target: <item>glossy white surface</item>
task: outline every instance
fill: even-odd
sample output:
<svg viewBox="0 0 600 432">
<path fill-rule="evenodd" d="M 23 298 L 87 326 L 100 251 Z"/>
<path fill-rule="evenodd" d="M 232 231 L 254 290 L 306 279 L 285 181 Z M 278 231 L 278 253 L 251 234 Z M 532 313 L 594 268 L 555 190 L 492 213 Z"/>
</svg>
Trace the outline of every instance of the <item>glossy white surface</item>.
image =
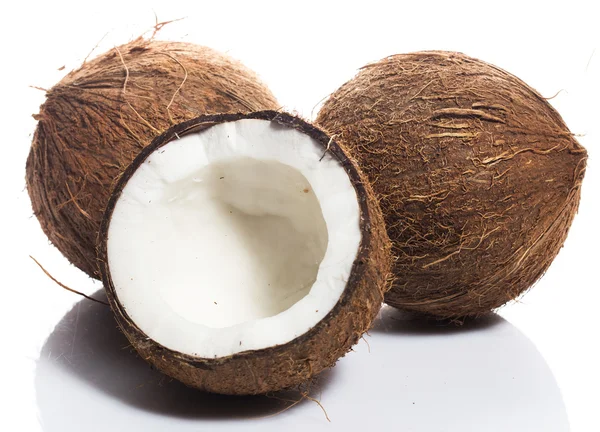
<svg viewBox="0 0 600 432">
<path fill-rule="evenodd" d="M 470 432 L 507 431 L 544 432 L 566 430 L 565 413 L 572 432 L 599 432 L 598 399 L 600 368 L 598 305 L 600 301 L 599 263 L 600 177 L 600 30 L 595 2 L 433 2 L 260 2 L 106 1 L 99 5 L 64 2 L 10 2 L 0 7 L 5 19 L 0 29 L 3 57 L 0 114 L 2 120 L 5 163 L 0 171 L 1 221 L 0 227 L 3 310 L 0 316 L 0 364 L 4 372 L 0 389 L 0 430 L 24 432 L 119 431 L 182 431 L 275 430 L 326 431 L 381 430 L 444 432 L 458 430 Z M 540 91 L 557 108 L 590 155 L 580 209 L 565 246 L 545 276 L 522 300 L 499 311 L 505 320 L 477 330 L 454 332 L 420 329 L 385 320 L 395 331 L 370 333 L 371 354 L 363 340 L 338 364 L 322 383 L 322 401 L 332 421 L 328 423 L 317 405 L 307 401 L 275 417 L 248 420 L 278 411 L 285 405 L 261 398 L 240 400 L 199 394 L 165 382 L 130 353 L 106 312 L 55 286 L 27 256 L 32 254 L 63 283 L 91 294 L 102 288 L 75 269 L 48 243 L 34 217 L 24 187 L 24 165 L 35 123 L 32 117 L 45 94 L 29 85 L 49 88 L 70 69 L 77 66 L 108 31 L 98 50 L 104 51 L 153 25 L 155 12 L 161 20 L 189 17 L 164 28 L 161 37 L 193 41 L 226 51 L 260 73 L 286 108 L 310 117 L 315 105 L 366 63 L 393 53 L 429 49 L 459 50 L 509 70 Z"/>
<path fill-rule="evenodd" d="M 78 432 L 84 423 L 88 432 L 118 430 L 126 424 L 133 430 L 152 432 L 165 430 L 188 431 L 206 430 L 261 431 L 299 430 L 308 426 L 312 431 L 382 428 L 392 423 L 402 425 L 404 430 L 462 432 L 466 430 L 528 432 L 534 430 L 549 432 L 565 432 L 569 430 L 565 406 L 555 379 L 544 359 L 529 339 L 510 323 L 498 316 L 460 327 L 438 327 L 431 323 L 412 320 L 390 308 L 385 308 L 368 337 L 314 384 L 311 394 L 319 398 L 332 422 L 328 423 L 321 409 L 313 402 L 306 400 L 284 412 L 278 413 L 290 405 L 280 398 L 296 400 L 301 396 L 292 392 L 266 397 L 230 397 L 204 394 L 187 388 L 152 370 L 127 348 L 128 343 L 115 327 L 113 318 L 107 307 L 83 300 L 65 315 L 44 345 L 35 369 L 36 402 L 44 432 Z"/>
</svg>

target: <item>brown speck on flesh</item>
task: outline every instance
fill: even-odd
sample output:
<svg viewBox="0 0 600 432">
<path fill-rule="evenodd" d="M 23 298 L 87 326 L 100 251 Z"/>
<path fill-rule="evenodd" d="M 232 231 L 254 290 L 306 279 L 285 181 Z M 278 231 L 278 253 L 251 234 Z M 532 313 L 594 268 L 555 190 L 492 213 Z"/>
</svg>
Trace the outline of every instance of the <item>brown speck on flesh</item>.
<svg viewBox="0 0 600 432">
<path fill-rule="evenodd" d="M 310 189 L 308 188 L 304 188 L 303 191 L 305 193 L 309 193 Z"/>
</svg>

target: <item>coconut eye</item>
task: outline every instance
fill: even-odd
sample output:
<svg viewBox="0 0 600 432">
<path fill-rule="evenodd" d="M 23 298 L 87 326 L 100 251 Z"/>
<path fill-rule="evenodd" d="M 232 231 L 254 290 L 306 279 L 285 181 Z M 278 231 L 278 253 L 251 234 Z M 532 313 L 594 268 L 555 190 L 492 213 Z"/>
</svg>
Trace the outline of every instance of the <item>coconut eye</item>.
<svg viewBox="0 0 600 432">
<path fill-rule="evenodd" d="M 346 353 L 375 317 L 383 298 L 390 265 L 389 244 L 377 204 L 358 170 L 328 135 L 296 117 L 270 111 L 246 115 L 205 116 L 176 127 L 159 137 L 137 157 L 116 186 L 107 209 L 100 234 L 100 260 L 105 286 L 122 329 L 141 354 L 164 372 L 192 386 L 215 392 L 234 394 L 264 393 L 302 383 Z"/>
</svg>

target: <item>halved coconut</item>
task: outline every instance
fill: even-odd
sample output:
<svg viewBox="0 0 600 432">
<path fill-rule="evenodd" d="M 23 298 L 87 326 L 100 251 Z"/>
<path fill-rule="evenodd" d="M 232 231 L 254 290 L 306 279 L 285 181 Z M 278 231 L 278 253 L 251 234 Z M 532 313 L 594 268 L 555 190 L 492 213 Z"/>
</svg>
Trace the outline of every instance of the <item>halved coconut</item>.
<svg viewBox="0 0 600 432">
<path fill-rule="evenodd" d="M 369 185 L 331 137 L 298 118 L 272 110 L 247 115 L 233 114 L 200 117 L 170 129 L 145 148 L 124 173 L 112 195 L 100 230 L 99 257 L 103 280 L 118 323 L 140 355 L 167 374 L 191 386 L 224 394 L 258 394 L 294 386 L 333 364 L 351 348 L 371 324 L 381 304 L 390 274 L 390 246 L 380 212 Z"/>
</svg>

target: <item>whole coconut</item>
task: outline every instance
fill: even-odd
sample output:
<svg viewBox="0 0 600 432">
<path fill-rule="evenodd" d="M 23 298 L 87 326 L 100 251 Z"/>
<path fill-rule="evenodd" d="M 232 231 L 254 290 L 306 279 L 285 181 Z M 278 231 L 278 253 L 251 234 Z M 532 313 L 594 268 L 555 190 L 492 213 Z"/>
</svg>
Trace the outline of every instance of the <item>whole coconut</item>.
<svg viewBox="0 0 600 432">
<path fill-rule="evenodd" d="M 457 318 L 484 314 L 515 298 L 528 289 L 547 269 L 563 244 L 578 206 L 587 157 L 586 151 L 574 138 L 558 113 L 536 91 L 514 76 L 497 67 L 459 53 L 445 52 L 420 52 L 392 56 L 365 67 L 331 96 L 321 109 L 317 122 L 347 148 L 369 179 L 379 197 L 396 258 L 394 271 L 395 283 L 384 299 L 390 305 L 443 318 Z"/>
<path fill-rule="evenodd" d="M 139 152 L 157 136 L 172 125 L 204 114 L 277 109 L 276 99 L 255 73 L 231 58 L 209 48 L 188 43 L 158 41 L 139 38 L 129 43 L 115 48 L 84 64 L 77 70 L 71 72 L 46 94 L 46 100 L 34 117 L 38 122 L 26 167 L 26 181 L 34 212 L 50 241 L 76 266 L 92 277 L 98 278 L 95 248 L 98 230 L 114 182 Z"/>
</svg>

